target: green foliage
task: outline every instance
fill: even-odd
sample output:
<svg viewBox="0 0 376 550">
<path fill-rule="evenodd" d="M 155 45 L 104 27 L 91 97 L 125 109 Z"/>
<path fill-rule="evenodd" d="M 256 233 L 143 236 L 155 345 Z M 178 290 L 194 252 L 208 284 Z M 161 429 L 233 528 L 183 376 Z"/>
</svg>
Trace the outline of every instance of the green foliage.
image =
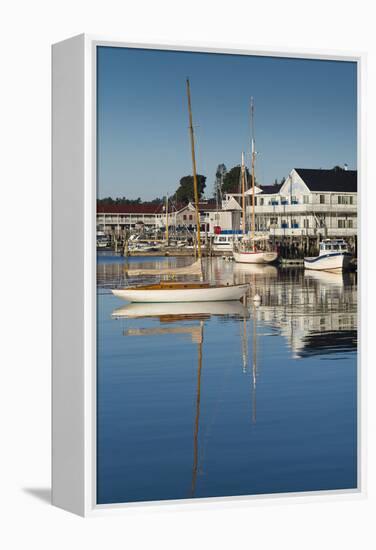
<svg viewBox="0 0 376 550">
<path fill-rule="evenodd" d="M 118 197 L 114 199 L 111 197 L 107 197 L 102 199 L 98 199 L 97 202 L 100 205 L 114 205 L 135 204 L 141 204 L 142 202 L 140 196 L 136 199 L 128 199 L 125 197 Z"/>
<path fill-rule="evenodd" d="M 238 193 L 241 189 L 241 183 L 240 179 L 241 171 L 241 165 L 236 165 L 238 166 L 233 167 L 230 171 L 226 173 L 223 179 L 222 194 L 227 193 Z M 246 168 L 246 176 L 248 183 L 248 189 L 250 185 L 251 180 L 248 168 Z M 256 184 L 256 179 L 255 182 Z"/>
<path fill-rule="evenodd" d="M 145 201 L 142 201 L 140 197 L 136 199 L 128 199 L 125 197 L 118 197 L 114 199 L 114 198 L 110 197 L 106 197 L 101 199 L 97 199 L 97 204 L 105 206 L 106 205 L 111 205 L 109 206 L 118 205 L 143 204 Z M 159 198 L 156 198 L 150 201 L 146 201 L 149 205 L 149 203 L 155 204 L 159 204 L 163 202 L 163 199 Z"/>
<path fill-rule="evenodd" d="M 227 173 L 227 169 L 224 163 L 220 164 L 219 164 L 216 171 L 214 187 L 214 196 L 217 202 L 219 203 L 222 197 L 222 187 L 224 179 Z"/>
<path fill-rule="evenodd" d="M 194 193 L 193 176 L 189 175 L 190 176 L 185 176 L 180 179 L 180 185 L 175 194 L 175 201 L 187 204 L 191 201 L 194 202 Z M 198 174 L 197 177 L 198 190 L 199 200 L 204 192 L 206 185 L 206 176 Z"/>
</svg>

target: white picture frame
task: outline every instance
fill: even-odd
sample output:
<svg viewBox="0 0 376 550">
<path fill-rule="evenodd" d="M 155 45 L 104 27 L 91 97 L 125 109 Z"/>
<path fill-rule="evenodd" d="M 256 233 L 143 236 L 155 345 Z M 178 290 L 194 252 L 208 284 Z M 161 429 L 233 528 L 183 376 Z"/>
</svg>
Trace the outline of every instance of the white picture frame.
<svg viewBox="0 0 376 550">
<path fill-rule="evenodd" d="M 96 47 L 103 46 L 227 53 L 231 54 L 355 61 L 358 67 L 358 158 L 360 237 L 360 253 L 362 268 L 360 275 L 360 296 L 364 291 L 365 280 L 363 254 L 364 200 L 364 116 L 362 105 L 365 65 L 365 54 L 329 52 L 257 50 L 233 48 L 222 45 L 169 45 L 134 44 L 86 35 L 79 35 L 54 45 L 52 49 L 52 139 L 53 280 L 52 427 L 52 501 L 54 505 L 82 516 L 96 515 L 134 506 L 157 506 L 162 503 L 97 505 L 96 500 L 96 255 L 95 251 L 96 205 Z M 358 489 L 258 496 L 213 498 L 162 502 L 169 506 L 193 505 L 198 506 L 253 504 L 271 498 L 283 501 L 315 499 L 344 499 L 365 497 L 365 483 L 364 421 L 365 413 L 365 375 L 361 360 L 364 343 L 364 314 L 359 306 L 358 392 Z"/>
</svg>

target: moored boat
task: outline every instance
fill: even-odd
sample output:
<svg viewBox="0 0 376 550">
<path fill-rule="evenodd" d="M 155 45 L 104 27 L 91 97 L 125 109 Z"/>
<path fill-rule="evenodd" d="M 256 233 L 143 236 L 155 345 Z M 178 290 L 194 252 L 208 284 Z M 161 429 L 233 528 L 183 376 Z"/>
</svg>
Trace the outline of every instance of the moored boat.
<svg viewBox="0 0 376 550">
<path fill-rule="evenodd" d="M 304 257 L 304 269 L 325 271 L 340 272 L 347 270 L 349 268 L 352 257 L 351 253 L 349 252 L 347 243 L 342 239 L 325 239 L 320 243 L 319 256 L 313 257 Z"/>
<path fill-rule="evenodd" d="M 231 285 L 220 285 L 212 286 L 208 283 L 174 282 L 163 281 L 153 284 L 112 290 L 113 294 L 120 298 L 131 302 L 152 303 L 187 302 L 207 302 L 240 300 L 247 292 L 249 288 L 249 284 Z"/>
<path fill-rule="evenodd" d="M 256 155 L 254 133 L 254 109 L 253 98 L 251 98 L 251 126 L 252 130 L 251 147 L 251 153 L 252 163 L 251 167 L 252 189 L 252 208 L 251 231 L 251 239 L 247 241 L 246 230 L 246 214 L 247 210 L 245 198 L 246 194 L 246 172 L 244 158 L 244 153 L 242 153 L 241 174 L 242 200 L 243 235 L 243 240 L 238 248 L 233 250 L 233 255 L 235 262 L 242 263 L 267 264 L 275 262 L 278 257 L 278 253 L 274 251 L 258 250 L 256 245 L 255 224 L 255 159 Z M 260 239 L 264 240 L 262 236 Z"/>
<path fill-rule="evenodd" d="M 151 303 L 184 302 L 198 302 L 227 301 L 240 300 L 247 292 L 249 288 L 249 284 L 231 285 L 213 285 L 203 281 L 202 258 L 200 223 L 199 201 L 195 152 L 193 123 L 192 116 L 189 80 L 187 78 L 187 93 L 188 107 L 193 176 L 193 182 L 196 217 L 196 227 L 197 233 L 196 238 L 198 259 L 195 263 L 180 270 L 176 267 L 173 271 L 169 269 L 149 270 L 149 275 L 169 275 L 174 276 L 178 273 L 183 274 L 182 271 L 192 271 L 194 275 L 197 269 L 200 278 L 200 282 L 191 281 L 181 282 L 161 281 L 157 283 L 130 287 L 112 290 L 113 294 L 121 299 L 133 302 Z M 168 244 L 168 219 L 166 216 L 166 241 Z M 168 212 L 168 205 L 166 201 L 166 212 Z"/>
</svg>

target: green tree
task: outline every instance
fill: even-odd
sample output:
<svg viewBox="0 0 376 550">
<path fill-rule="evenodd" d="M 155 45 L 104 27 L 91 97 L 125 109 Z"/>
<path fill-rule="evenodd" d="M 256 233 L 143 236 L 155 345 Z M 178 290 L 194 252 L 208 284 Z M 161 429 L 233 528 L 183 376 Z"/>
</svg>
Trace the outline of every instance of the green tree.
<svg viewBox="0 0 376 550">
<path fill-rule="evenodd" d="M 241 173 L 241 166 L 237 165 L 227 172 L 223 179 L 222 194 L 227 193 L 239 193 L 241 190 L 241 179 L 240 181 Z M 251 180 L 248 168 L 246 166 L 246 177 L 248 184 L 248 189 L 251 183 Z M 256 178 L 255 183 L 256 185 Z"/>
<path fill-rule="evenodd" d="M 190 176 L 185 176 L 180 179 L 180 185 L 175 194 L 176 200 L 177 202 L 181 202 L 186 204 L 191 201 L 194 201 L 194 193 L 193 176 L 189 175 Z M 197 177 L 198 190 L 199 200 L 203 194 L 204 190 L 206 186 L 206 176 L 198 174 Z"/>
<path fill-rule="evenodd" d="M 221 202 L 222 196 L 222 188 L 224 179 L 227 173 L 227 169 L 224 163 L 220 164 L 219 164 L 216 171 L 214 187 L 214 197 L 218 204 Z"/>
</svg>

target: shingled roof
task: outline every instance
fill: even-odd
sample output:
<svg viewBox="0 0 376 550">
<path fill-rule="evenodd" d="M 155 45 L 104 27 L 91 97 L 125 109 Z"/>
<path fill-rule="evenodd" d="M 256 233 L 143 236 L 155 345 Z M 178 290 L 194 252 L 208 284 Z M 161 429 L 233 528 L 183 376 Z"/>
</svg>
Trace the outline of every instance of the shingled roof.
<svg viewBox="0 0 376 550">
<path fill-rule="evenodd" d="M 295 168 L 295 170 L 307 186 L 311 191 L 344 192 L 357 192 L 357 171 L 353 170 L 333 169 L 309 169 Z"/>
<path fill-rule="evenodd" d="M 264 185 L 260 186 L 260 188 L 264 194 L 278 194 L 282 186 L 282 184 L 275 184 L 271 185 Z"/>
</svg>

